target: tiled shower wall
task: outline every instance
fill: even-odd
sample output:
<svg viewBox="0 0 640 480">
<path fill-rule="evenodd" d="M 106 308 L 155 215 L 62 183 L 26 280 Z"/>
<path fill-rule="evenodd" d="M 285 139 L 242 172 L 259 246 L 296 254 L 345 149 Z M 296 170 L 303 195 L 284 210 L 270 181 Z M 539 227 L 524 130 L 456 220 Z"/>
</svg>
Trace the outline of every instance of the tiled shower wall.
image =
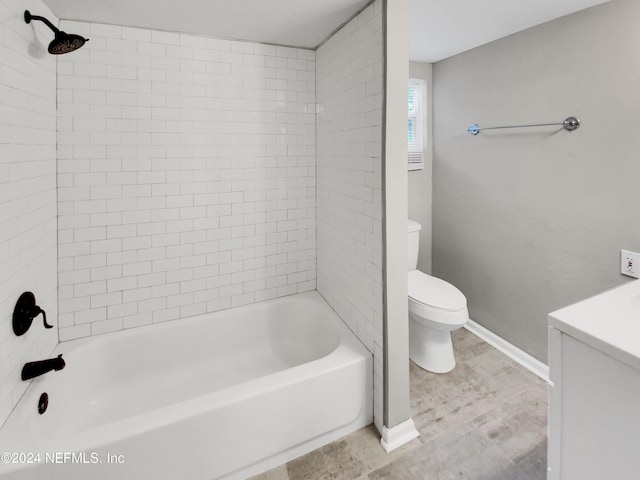
<svg viewBox="0 0 640 480">
<path fill-rule="evenodd" d="M 58 138 L 59 277 L 60 339 L 64 340 L 192 316 L 316 288 L 315 55 L 313 51 L 123 27 L 63 21 L 62 28 L 91 38 L 83 49 L 61 57 L 58 66 Z"/>
<path fill-rule="evenodd" d="M 378 428 L 382 428 L 383 372 L 382 214 L 381 169 L 383 102 L 383 51 L 382 2 L 378 0 L 362 12 L 338 32 L 317 51 L 317 89 L 318 115 L 317 119 L 318 235 L 318 290 L 365 345 L 374 355 L 374 419 Z"/>
<path fill-rule="evenodd" d="M 4 422 L 29 383 L 20 380 L 20 372 L 25 362 L 47 358 L 58 341 L 57 329 L 44 330 L 41 315 L 35 319 L 30 330 L 20 337 L 15 336 L 12 330 L 12 315 L 16 301 L 22 292 L 30 291 L 35 294 L 38 304 L 46 311 L 49 322 L 55 324 L 57 315 L 56 259 L 56 59 L 46 53 L 46 46 L 51 39 L 50 30 L 24 23 L 23 14 L 25 7 L 47 16 L 56 24 L 57 20 L 43 3 L 38 0 L 26 3 L 18 0 L 0 0 L 0 308 L 0 426 Z"/>
</svg>

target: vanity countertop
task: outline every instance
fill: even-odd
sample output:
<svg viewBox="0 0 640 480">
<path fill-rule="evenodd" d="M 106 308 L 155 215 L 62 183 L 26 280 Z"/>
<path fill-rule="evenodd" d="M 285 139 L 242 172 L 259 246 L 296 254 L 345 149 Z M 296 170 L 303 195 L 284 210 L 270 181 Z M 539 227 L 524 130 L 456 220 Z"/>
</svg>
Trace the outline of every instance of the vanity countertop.
<svg viewBox="0 0 640 480">
<path fill-rule="evenodd" d="M 550 313 L 548 319 L 549 325 L 635 368 L 640 370 L 640 280 L 636 280 Z"/>
</svg>

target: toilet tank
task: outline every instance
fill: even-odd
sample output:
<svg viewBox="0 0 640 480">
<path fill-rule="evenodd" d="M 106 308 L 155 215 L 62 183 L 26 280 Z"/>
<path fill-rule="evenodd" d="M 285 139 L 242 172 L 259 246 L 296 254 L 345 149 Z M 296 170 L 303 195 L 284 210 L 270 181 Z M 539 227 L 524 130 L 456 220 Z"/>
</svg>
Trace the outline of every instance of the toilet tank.
<svg viewBox="0 0 640 480">
<path fill-rule="evenodd" d="M 408 271 L 415 270 L 417 267 L 417 263 L 419 248 L 419 238 L 420 234 L 421 226 L 418 222 L 412 220 L 408 220 Z"/>
</svg>

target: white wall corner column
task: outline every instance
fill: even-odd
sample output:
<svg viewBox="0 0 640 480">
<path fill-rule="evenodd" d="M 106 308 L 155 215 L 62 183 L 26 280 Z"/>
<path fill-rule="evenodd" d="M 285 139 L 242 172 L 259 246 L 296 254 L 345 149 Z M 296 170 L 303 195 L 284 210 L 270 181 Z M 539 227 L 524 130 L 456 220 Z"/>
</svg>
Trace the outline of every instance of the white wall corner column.
<svg viewBox="0 0 640 480">
<path fill-rule="evenodd" d="M 409 42 L 409 0 L 384 1 L 384 21 L 383 26 L 385 34 L 384 49 L 385 106 L 383 134 L 383 189 L 384 287 L 384 424 L 381 442 L 384 449 L 388 452 L 406 443 L 419 435 L 410 417 L 408 339 L 407 272 L 406 268 L 407 250 L 407 92 L 409 73 L 408 46 Z"/>
</svg>

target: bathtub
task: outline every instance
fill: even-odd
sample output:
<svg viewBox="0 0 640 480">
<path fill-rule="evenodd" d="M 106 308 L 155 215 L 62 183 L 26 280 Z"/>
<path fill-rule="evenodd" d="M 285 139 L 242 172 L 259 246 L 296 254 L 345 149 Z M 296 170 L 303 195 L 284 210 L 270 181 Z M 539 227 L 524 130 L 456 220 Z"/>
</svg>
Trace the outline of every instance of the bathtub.
<svg viewBox="0 0 640 480">
<path fill-rule="evenodd" d="M 63 354 L 67 368 L 35 378 L 0 431 L 0 478 L 5 479 L 206 479 L 243 479 L 283 463 L 372 422 L 372 356 L 315 291 L 192 318 L 61 343 L 51 355 Z M 49 399 L 47 411 L 40 416 L 37 407 L 41 392 L 48 392 Z"/>
</svg>

